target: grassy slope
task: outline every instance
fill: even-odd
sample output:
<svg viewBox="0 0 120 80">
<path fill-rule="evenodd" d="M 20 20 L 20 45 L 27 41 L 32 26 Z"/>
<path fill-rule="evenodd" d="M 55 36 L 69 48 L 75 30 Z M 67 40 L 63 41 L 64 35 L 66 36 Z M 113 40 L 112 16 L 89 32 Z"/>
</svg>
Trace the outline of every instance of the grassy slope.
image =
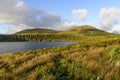
<svg viewBox="0 0 120 80">
<path fill-rule="evenodd" d="M 52 34 L 60 32 L 61 31 L 57 31 L 48 29 L 37 28 L 35 29 L 28 29 L 15 33 L 16 34 L 26 35 L 35 34 Z"/>
<path fill-rule="evenodd" d="M 47 29 L 41 29 L 43 28 L 39 29 L 41 28 L 33 29 L 28 29 L 15 33 L 16 34 L 28 35 L 33 34 L 31 35 L 36 34 L 34 35 L 39 34 L 55 34 L 53 33 L 62 34 L 71 34 L 84 35 L 103 35 L 108 34 L 108 33 L 101 30 L 100 30 L 88 25 L 84 25 L 82 26 L 77 26 L 68 30 L 63 31 L 59 31 Z"/>
<path fill-rule="evenodd" d="M 71 34 L 84 35 L 102 35 L 111 34 L 104 31 L 100 30 L 88 25 L 84 25 L 82 26 L 77 26 L 68 30 L 58 33 L 61 34 Z"/>
<path fill-rule="evenodd" d="M 116 35 L 108 34 L 110 35 L 95 36 L 91 35 L 87 36 L 78 36 L 78 39 L 76 40 L 77 44 L 60 47 L 52 48 L 46 48 L 38 50 L 32 50 L 25 52 L 20 52 L 12 54 L 6 54 L 0 55 L 0 80 L 119 80 L 120 78 L 119 76 L 120 74 L 120 35 Z"/>
<path fill-rule="evenodd" d="M 16 33 L 12 35 L 0 35 L 0 41 L 4 41 L 2 42 L 9 41 L 62 41 L 73 40 L 77 40 L 78 38 L 78 36 L 91 36 L 89 35 L 94 36 L 99 36 L 112 35 L 112 34 L 102 31 L 88 25 L 83 25 L 85 26 L 78 26 L 74 28 L 64 31 L 58 31 L 46 29 L 30 29 L 21 31 Z"/>
</svg>

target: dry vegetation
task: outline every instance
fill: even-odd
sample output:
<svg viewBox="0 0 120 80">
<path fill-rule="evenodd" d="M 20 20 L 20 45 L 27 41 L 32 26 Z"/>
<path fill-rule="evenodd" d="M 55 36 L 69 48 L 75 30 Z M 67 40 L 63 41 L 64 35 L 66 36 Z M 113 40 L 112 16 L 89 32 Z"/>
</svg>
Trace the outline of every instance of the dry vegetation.
<svg viewBox="0 0 120 80">
<path fill-rule="evenodd" d="M 79 36 L 77 40 L 76 41 L 77 43 L 75 44 L 61 47 L 51 48 L 46 48 L 38 50 L 32 50 L 25 52 L 21 52 L 10 54 L 1 54 L 0 57 L 0 80 L 120 80 L 120 36 L 118 35 L 107 35 L 103 36 Z"/>
</svg>

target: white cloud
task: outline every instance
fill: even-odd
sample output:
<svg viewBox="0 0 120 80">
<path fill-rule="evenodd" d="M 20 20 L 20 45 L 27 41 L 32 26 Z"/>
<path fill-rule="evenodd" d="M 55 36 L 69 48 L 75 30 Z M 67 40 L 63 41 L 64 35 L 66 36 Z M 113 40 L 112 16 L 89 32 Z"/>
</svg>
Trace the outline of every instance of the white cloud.
<svg viewBox="0 0 120 80">
<path fill-rule="evenodd" d="M 11 34 L 25 29 L 32 29 L 34 27 L 29 27 L 23 24 L 21 24 L 17 26 L 13 25 L 9 26 L 9 27 L 7 31 L 7 35 L 8 33 Z"/>
<path fill-rule="evenodd" d="M 13 25 L 18 26 L 22 24 L 27 25 L 25 26 L 34 27 L 32 26 L 37 27 L 42 27 L 40 26 L 44 27 L 47 27 L 48 25 L 51 26 L 54 24 L 60 23 L 61 19 L 61 17 L 60 16 L 53 13 L 51 13 L 48 11 L 42 10 L 38 10 L 30 7 L 22 1 L 20 0 L 5 0 L 1 2 L 0 5 L 0 23 L 3 24 L 9 24 Z"/>
<path fill-rule="evenodd" d="M 61 22 L 63 23 L 57 25 L 55 29 L 58 30 L 66 30 L 73 27 L 78 26 L 73 22 L 63 21 L 65 22 Z"/>
<path fill-rule="evenodd" d="M 117 34 L 120 33 L 120 28 L 119 30 L 114 30 L 110 32 Z"/>
<path fill-rule="evenodd" d="M 45 10 L 40 10 L 33 8 L 29 6 L 22 0 L 4 0 L 0 2 L 0 24 L 8 24 L 12 25 L 9 30 L 9 31 L 13 32 L 22 30 L 23 29 L 30 28 L 34 28 L 32 27 L 37 28 L 41 27 L 46 28 L 51 28 L 55 29 L 59 26 L 57 25 L 61 25 L 67 28 L 68 26 L 69 28 L 70 24 L 73 25 L 69 22 L 64 22 L 61 17 L 60 15 L 53 13 L 50 12 Z M 61 28 L 59 27 L 59 29 L 63 29 Z M 69 23 L 68 25 L 66 24 Z"/>
<path fill-rule="evenodd" d="M 116 25 L 120 24 L 120 9 L 113 7 L 109 8 L 102 8 L 100 12 L 100 17 L 101 21 L 100 24 L 100 28 L 107 31 L 111 31 L 115 25 Z"/>
<path fill-rule="evenodd" d="M 86 18 L 88 11 L 85 9 L 74 9 L 72 12 L 72 13 L 74 17 L 77 21 L 82 21 Z"/>
</svg>

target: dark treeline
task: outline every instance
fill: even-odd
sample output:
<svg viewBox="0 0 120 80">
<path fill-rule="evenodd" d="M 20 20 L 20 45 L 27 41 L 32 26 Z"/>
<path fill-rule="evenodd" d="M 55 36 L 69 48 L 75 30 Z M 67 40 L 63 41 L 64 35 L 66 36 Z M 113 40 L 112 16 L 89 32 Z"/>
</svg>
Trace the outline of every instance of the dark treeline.
<svg viewBox="0 0 120 80">
<path fill-rule="evenodd" d="M 52 34 L 47 34 L 45 35 L 0 35 L 0 40 L 1 42 L 12 41 L 10 42 L 15 41 L 39 41 L 37 42 L 44 41 L 71 41 L 76 40 L 79 38 L 76 36 L 70 35 L 66 35 L 56 34 L 58 35 Z"/>
</svg>

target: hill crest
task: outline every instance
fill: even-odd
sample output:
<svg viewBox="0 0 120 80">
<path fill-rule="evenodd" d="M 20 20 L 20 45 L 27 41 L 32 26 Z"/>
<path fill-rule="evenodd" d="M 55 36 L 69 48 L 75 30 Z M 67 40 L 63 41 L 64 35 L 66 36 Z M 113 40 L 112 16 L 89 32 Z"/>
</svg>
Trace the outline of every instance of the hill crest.
<svg viewBox="0 0 120 80">
<path fill-rule="evenodd" d="M 75 34 L 88 35 L 98 35 L 109 34 L 109 33 L 98 29 L 92 26 L 88 25 L 84 25 L 80 26 L 77 26 L 68 30 L 61 32 L 59 33 L 64 34 Z"/>
<path fill-rule="evenodd" d="M 31 34 L 71 34 L 84 35 L 103 35 L 110 34 L 110 33 L 100 30 L 92 26 L 88 25 L 83 25 L 81 26 L 77 26 L 64 31 L 59 31 L 48 29 L 39 28 L 33 29 L 28 29 L 15 33 L 16 34 L 24 34 L 22 35 Z"/>
<path fill-rule="evenodd" d="M 20 31 L 14 34 L 25 34 L 23 35 L 28 34 L 52 34 L 60 32 L 60 31 L 53 30 L 49 29 L 40 28 L 37 28 L 33 29 L 27 29 Z"/>
</svg>

